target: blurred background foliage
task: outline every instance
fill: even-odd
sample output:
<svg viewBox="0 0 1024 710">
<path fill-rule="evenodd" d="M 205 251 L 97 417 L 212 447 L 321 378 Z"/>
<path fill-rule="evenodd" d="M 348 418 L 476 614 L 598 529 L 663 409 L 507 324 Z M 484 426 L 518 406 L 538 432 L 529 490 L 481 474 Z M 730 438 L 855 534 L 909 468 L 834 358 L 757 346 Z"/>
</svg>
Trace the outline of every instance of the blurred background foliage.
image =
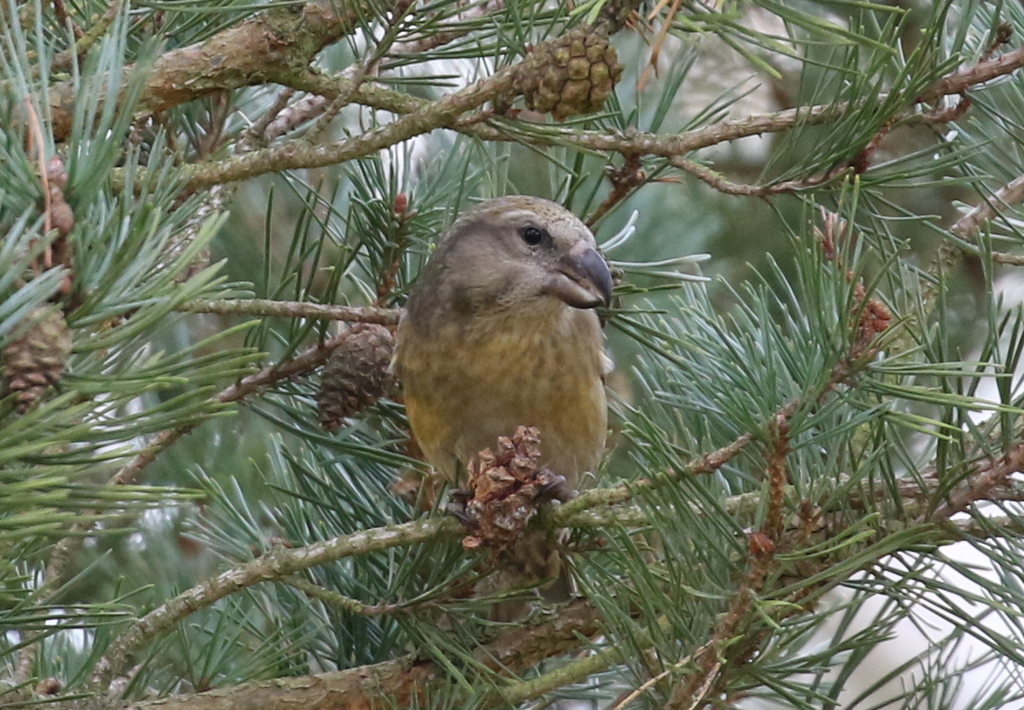
<svg viewBox="0 0 1024 710">
<path fill-rule="evenodd" d="M 325 3 L 321 10 L 348 23 L 313 53 L 316 74 L 278 65 L 207 92 L 176 76 L 183 94 L 154 110 L 155 79 L 169 56 L 265 18 L 282 23 L 312 17 L 301 2 L 6 0 L 0 15 L 0 336 L 7 392 L 0 405 L 0 675 L 11 707 L 72 700 L 91 693 L 111 644 L 147 612 L 232 566 L 272 552 L 435 514 L 394 494 L 395 480 L 422 467 L 409 445 L 400 395 L 382 399 L 331 433 L 318 424 L 316 368 L 225 398 L 233 383 L 290 361 L 348 326 L 313 317 L 206 312 L 202 304 L 234 299 L 399 308 L 437 239 L 458 212 L 478 198 L 517 193 L 548 197 L 587 217 L 621 278 L 608 323 L 614 443 L 596 485 L 638 481 L 749 437 L 755 443 L 705 476 L 685 476 L 634 497 L 643 520 L 576 531 L 572 565 L 602 621 L 589 652 L 617 649 L 620 656 L 535 698 L 574 707 L 1018 707 L 1024 582 L 1012 465 L 1023 448 L 1018 369 L 1022 340 L 1019 209 L 1000 203 L 983 227 L 957 231 L 958 219 L 1024 174 L 1024 79 L 1009 70 L 994 81 L 971 83 L 968 71 L 1019 51 L 1024 12 L 1018 3 L 809 1 L 566 3 L 509 0 Z M 505 677 L 475 660 L 472 650 L 501 631 L 486 620 L 491 601 L 467 594 L 488 563 L 447 537 L 302 569 L 297 578 L 252 585 L 189 614 L 164 633 L 151 633 L 114 676 L 118 698 L 144 699 L 371 664 L 411 653 L 439 664 L 459 691 L 429 699 L 430 708 L 502 705 L 478 690 L 539 677 L 573 661 L 565 656 Z M 274 147 L 352 145 L 408 113 L 509 67 L 574 25 L 604 21 L 615 9 L 626 22 L 610 38 L 625 71 L 603 110 L 556 122 L 513 97 L 509 111 L 490 105 L 455 131 L 450 120 L 328 167 L 278 168 Z M 733 125 L 764 114 L 778 125 L 671 154 L 623 148 L 639 133 L 669 136 Z M 748 538 L 776 514 L 808 523 L 811 507 L 830 516 L 813 537 L 771 540 L 781 553 L 762 570 Z M 234 166 L 253 156 L 269 156 L 254 179 L 201 179 L 206 166 Z M 783 448 L 787 489 L 782 509 L 766 469 Z M 789 119 L 785 111 L 808 106 L 840 106 L 829 120 Z M 893 316 L 863 340 L 868 306 Z M 24 404 L 17 375 L 49 384 Z M 965 91 L 928 92 L 959 69 Z M 918 630 L 919 643 L 895 652 L 885 644 Z M 321 79 L 335 92 L 326 98 L 304 91 Z M 41 351 L 22 374 L 19 355 Z M 880 493 L 865 504 L 861 484 Z"/>
</svg>

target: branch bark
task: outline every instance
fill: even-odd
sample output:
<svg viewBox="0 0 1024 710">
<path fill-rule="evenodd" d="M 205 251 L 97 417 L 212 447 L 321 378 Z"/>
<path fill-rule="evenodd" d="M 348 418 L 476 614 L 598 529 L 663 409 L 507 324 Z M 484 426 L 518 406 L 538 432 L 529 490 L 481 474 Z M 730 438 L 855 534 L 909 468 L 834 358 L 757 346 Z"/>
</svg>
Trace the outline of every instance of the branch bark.
<svg viewBox="0 0 1024 710">
<path fill-rule="evenodd" d="M 164 53 L 157 59 L 149 71 L 138 109 L 146 114 L 163 111 L 216 92 L 279 80 L 298 71 L 309 72 L 309 64 L 320 50 L 356 29 L 360 19 L 380 10 L 371 2 L 360 2 L 354 7 L 347 3 L 348 11 L 338 14 L 329 9 L 335 5 L 311 3 L 303 6 L 272 9 L 218 33 L 203 42 Z M 73 83 L 66 82 L 52 87 L 48 97 L 51 111 L 54 140 L 65 140 L 71 132 L 77 95 Z M 127 85 L 127 78 L 141 67 L 129 65 L 122 72 L 122 86 Z"/>
<path fill-rule="evenodd" d="M 109 700 L 91 700 L 73 707 L 79 710 L 290 710 L 294 708 L 344 710 L 364 710 L 414 706 L 423 708 L 429 697 L 457 698 L 467 695 L 464 689 L 452 683 L 446 672 L 435 663 L 409 655 L 392 661 L 335 672 L 249 683 L 199 694 L 176 696 L 154 701 L 125 703 Z M 473 657 L 481 669 L 495 674 L 495 680 L 532 667 L 544 659 L 580 648 L 600 631 L 598 610 L 585 600 L 572 603 L 552 621 L 529 628 L 514 628 L 476 650 Z M 502 693 L 496 689 L 480 707 L 506 704 Z"/>
<path fill-rule="evenodd" d="M 231 300 L 199 301 L 188 301 L 180 305 L 177 310 L 193 313 L 235 314 L 269 317 L 304 318 L 380 324 L 385 325 L 396 325 L 400 315 L 400 309 L 372 307 L 360 307 L 290 301 L 281 301 L 266 299 L 235 299 Z"/>
</svg>

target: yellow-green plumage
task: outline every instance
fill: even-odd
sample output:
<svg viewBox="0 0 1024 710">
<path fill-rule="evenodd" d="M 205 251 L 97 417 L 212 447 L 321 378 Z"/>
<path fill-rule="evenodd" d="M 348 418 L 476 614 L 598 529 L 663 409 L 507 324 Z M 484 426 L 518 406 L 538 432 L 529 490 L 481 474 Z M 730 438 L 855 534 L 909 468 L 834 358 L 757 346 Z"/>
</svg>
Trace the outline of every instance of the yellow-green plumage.
<svg viewBox="0 0 1024 710">
<path fill-rule="evenodd" d="M 498 436 L 511 436 L 518 426 L 536 426 L 541 432 L 542 465 L 566 477 L 571 486 L 577 486 L 584 471 L 595 471 L 604 448 L 607 423 L 600 327 L 594 312 L 571 309 L 560 303 L 530 314 L 502 313 L 480 320 L 476 329 L 462 329 L 455 325 L 444 325 L 425 336 L 406 326 L 400 333 L 400 367 L 409 418 L 418 442 L 428 461 L 447 479 L 457 478 L 457 462 L 466 463 L 484 448 L 494 448 Z"/>
</svg>

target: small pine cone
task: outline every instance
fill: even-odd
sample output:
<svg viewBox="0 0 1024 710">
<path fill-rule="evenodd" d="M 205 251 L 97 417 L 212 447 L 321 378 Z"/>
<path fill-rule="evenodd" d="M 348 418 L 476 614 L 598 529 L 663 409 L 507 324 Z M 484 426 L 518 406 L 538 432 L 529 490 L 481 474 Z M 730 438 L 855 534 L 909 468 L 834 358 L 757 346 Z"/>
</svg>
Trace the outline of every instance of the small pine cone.
<svg viewBox="0 0 1024 710">
<path fill-rule="evenodd" d="M 515 79 L 515 91 L 523 95 L 528 108 L 544 113 L 550 112 L 559 121 L 571 116 L 600 111 L 623 71 L 623 66 L 618 62 L 616 51 L 604 33 L 587 27 L 576 27 L 556 40 L 539 45 L 526 57 Z"/>
<path fill-rule="evenodd" d="M 325 430 L 334 431 L 342 425 L 345 418 L 352 416 L 375 402 L 388 391 L 392 384 L 392 378 L 389 367 L 395 344 L 394 338 L 390 331 L 383 326 L 374 324 L 357 324 L 347 331 L 344 342 L 335 349 L 324 367 L 319 391 L 317 397 L 320 423 Z"/>
<path fill-rule="evenodd" d="M 16 408 L 19 413 L 24 413 L 32 409 L 45 393 L 48 387 L 58 385 L 72 350 L 72 334 L 60 309 L 51 305 L 36 307 L 22 322 L 16 331 L 19 335 L 5 346 L 0 354 L 7 391 L 16 394 Z"/>
<path fill-rule="evenodd" d="M 566 500 L 570 497 L 565 487 L 565 479 L 540 466 L 540 433 L 537 428 L 520 426 L 512 437 L 499 437 L 496 449 L 484 449 L 468 467 L 468 486 L 472 496 L 463 505 L 458 503 L 450 507 L 474 532 L 463 540 L 464 548 L 474 549 L 483 545 L 498 550 L 507 549 L 519 539 L 541 504 L 554 498 Z"/>
</svg>

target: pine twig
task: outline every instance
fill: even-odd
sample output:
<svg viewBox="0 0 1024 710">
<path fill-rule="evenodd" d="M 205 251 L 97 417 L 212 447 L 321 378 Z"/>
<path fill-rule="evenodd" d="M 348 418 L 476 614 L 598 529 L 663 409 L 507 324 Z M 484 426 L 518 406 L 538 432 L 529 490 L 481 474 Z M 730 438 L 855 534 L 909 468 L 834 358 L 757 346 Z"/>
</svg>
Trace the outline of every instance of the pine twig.
<svg viewBox="0 0 1024 710">
<path fill-rule="evenodd" d="M 311 109 L 315 106 L 315 119 L 301 139 L 311 144 L 315 144 L 330 124 L 342 109 L 351 104 L 353 97 L 360 87 L 366 80 L 368 75 L 373 69 L 373 61 L 368 64 L 356 63 L 348 67 L 343 73 L 350 81 L 348 91 L 342 92 L 330 100 L 315 104 L 310 102 Z M 306 118 L 313 118 L 314 110 L 309 110 L 306 114 Z"/>
<path fill-rule="evenodd" d="M 309 710 L 362 710 L 380 707 L 425 707 L 428 699 L 441 697 L 471 702 L 480 707 L 507 706 L 500 691 L 481 697 L 468 698 L 464 686 L 452 684 L 443 668 L 414 654 L 372 665 L 302 677 L 257 681 L 205 693 L 126 703 L 110 699 L 92 704 L 90 710 L 236 710 L 243 707 L 276 710 L 300 707 Z M 576 601 L 569 604 L 555 620 L 533 626 L 512 628 L 473 652 L 475 660 L 489 670 L 504 675 L 525 670 L 544 660 L 578 648 L 600 632 L 598 610 L 588 602 Z"/>
<path fill-rule="evenodd" d="M 74 36 L 78 38 L 82 36 L 83 32 L 79 26 L 74 23 L 67 10 L 64 0 L 52 0 L 54 14 L 58 24 L 63 27 L 70 27 Z"/>
<path fill-rule="evenodd" d="M 249 152 L 270 142 L 275 138 L 270 136 L 270 127 L 278 121 L 296 92 L 291 87 L 287 87 L 278 94 L 273 104 L 250 125 L 241 135 L 235 146 L 235 153 Z"/>
<path fill-rule="evenodd" d="M 914 102 L 925 103 L 934 101 L 946 95 L 960 94 L 970 89 L 1012 72 L 1024 65 L 1024 45 L 995 57 L 987 56 L 974 65 L 960 68 L 955 72 L 939 80 L 920 94 Z"/>
<path fill-rule="evenodd" d="M 991 197 L 984 200 L 963 216 L 953 225 L 949 228 L 949 232 L 958 238 L 967 241 L 972 241 L 979 233 L 983 224 L 995 218 L 1006 208 L 1014 205 L 1024 199 L 1024 175 L 1021 175 L 997 190 Z"/>
<path fill-rule="evenodd" d="M 770 446 L 766 456 L 765 476 L 768 488 L 768 510 L 760 530 L 749 535 L 748 544 L 749 553 L 748 572 L 731 600 L 727 612 L 721 616 L 706 645 L 693 654 L 697 670 L 676 687 L 665 706 L 665 710 L 692 710 L 702 704 L 704 699 L 718 690 L 723 665 L 731 668 L 739 666 L 748 661 L 760 643 L 762 634 L 752 637 L 748 634 L 741 643 L 725 646 L 738 635 L 769 575 L 776 568 L 775 553 L 779 549 L 784 531 L 783 510 L 787 485 L 786 460 L 789 452 L 788 421 L 780 415 L 773 424 Z"/>
<path fill-rule="evenodd" d="M 659 683 L 680 670 L 693 661 L 694 657 L 698 654 L 703 653 L 707 647 L 706 643 L 690 654 L 681 659 L 668 668 L 651 677 L 639 686 L 618 698 L 610 710 L 621 710 Z"/>
<path fill-rule="evenodd" d="M 321 115 L 329 104 L 328 100 L 321 96 L 315 95 L 306 95 L 282 111 L 279 116 L 268 125 L 264 135 L 267 143 L 272 142 Z"/>
<path fill-rule="evenodd" d="M 60 52 L 53 57 L 50 69 L 52 71 L 61 71 L 70 67 L 75 57 L 83 57 L 106 33 L 122 9 L 125 0 L 112 0 L 104 12 L 84 34 L 76 25 L 76 40 L 73 46 Z M 63 7 L 63 2 L 59 3 Z"/>
<path fill-rule="evenodd" d="M 513 684 L 501 690 L 501 697 L 508 705 L 516 705 L 562 688 L 573 683 L 579 682 L 620 662 L 625 658 L 626 648 L 620 645 L 610 645 L 532 679 Z M 637 629 L 634 640 L 637 645 L 647 647 L 654 645 L 653 634 L 650 630 Z M 663 634 L 669 627 L 667 620 L 661 617 L 656 624 Z"/>
<path fill-rule="evenodd" d="M 784 530 L 783 510 L 788 482 L 786 460 L 790 450 L 788 422 L 780 416 L 772 426 L 772 446 L 767 458 L 765 473 L 768 489 L 768 510 L 760 532 L 767 537 L 773 545 L 777 545 Z"/>
<path fill-rule="evenodd" d="M 324 363 L 335 348 L 345 342 L 345 332 L 330 338 L 323 343 L 310 347 L 286 362 L 272 365 L 246 377 L 221 391 L 213 399 L 221 404 L 235 403 L 281 381 L 307 373 Z M 181 427 L 164 431 L 156 436 L 127 464 L 120 469 L 108 482 L 113 485 L 126 485 L 133 484 L 141 471 L 153 461 L 158 454 L 193 429 L 197 424 L 188 424 Z"/>
<path fill-rule="evenodd" d="M 472 30 L 471 21 L 489 16 L 503 10 L 505 6 L 505 0 L 490 0 L 478 4 L 472 5 L 454 15 L 455 26 L 447 29 L 440 27 L 420 39 L 411 41 L 393 44 L 390 55 L 416 55 L 430 52 L 468 35 Z"/>
<path fill-rule="evenodd" d="M 1024 173 L 997 190 L 991 197 L 985 199 L 957 220 L 947 231 L 957 239 L 972 245 L 980 233 L 984 224 L 995 218 L 1007 207 L 1013 206 L 1024 199 Z M 946 240 L 939 248 L 934 262 L 928 270 L 934 275 L 953 268 L 963 256 L 963 250 L 951 240 Z M 995 262 L 1010 265 L 1024 265 L 1024 257 L 996 252 L 992 257 Z M 926 306 L 938 297 L 938 290 L 933 281 L 926 283 L 926 290 L 922 299 Z"/>
<path fill-rule="evenodd" d="M 388 614 L 396 614 L 409 612 L 409 608 L 396 604 L 368 604 L 313 583 L 300 577 L 292 575 L 281 578 L 281 582 L 295 588 L 310 597 L 321 601 L 330 606 L 336 607 L 357 615 L 368 616 L 378 616 Z"/>
<path fill-rule="evenodd" d="M 992 257 L 993 261 L 1006 265 L 1013 266 L 1024 266 L 1024 255 L 1018 255 L 1001 252 L 993 252 Z"/>
<path fill-rule="evenodd" d="M 584 220 L 588 227 L 592 227 L 607 213 L 645 183 L 647 176 L 643 170 L 640 155 L 636 154 L 626 154 L 623 166 L 619 168 L 607 168 L 606 173 L 612 185 L 612 189 L 604 201 Z"/>
<path fill-rule="evenodd" d="M 1012 497 L 1020 488 L 1011 481 L 1010 476 L 1024 468 L 1024 444 L 1019 444 L 998 459 L 984 461 L 977 466 L 973 475 L 969 476 L 956 492 L 948 493 L 946 503 L 937 509 L 927 518 L 934 522 L 948 521 L 954 515 L 967 510 L 980 501 L 992 500 L 995 489 L 1007 489 L 1004 495 L 998 497 Z"/>
<path fill-rule="evenodd" d="M 344 306 L 306 302 L 284 301 L 265 299 L 228 299 L 224 300 L 204 301 L 197 300 L 187 301 L 178 306 L 176 310 L 183 312 L 199 313 L 248 315 L 264 317 L 302 318 L 393 325 L 397 324 L 400 314 L 400 309 L 372 307 Z"/>
<path fill-rule="evenodd" d="M 694 176 L 718 191 L 728 195 L 754 197 L 766 197 L 797 192 L 808 189 L 821 187 L 829 183 L 843 178 L 853 170 L 849 165 L 841 165 L 825 173 L 816 176 L 761 185 L 751 185 L 732 182 L 719 173 L 698 162 L 683 158 L 674 158 L 670 160 L 672 165 Z"/>
<path fill-rule="evenodd" d="M 415 522 L 372 529 L 298 548 L 277 548 L 247 563 L 237 566 L 201 583 L 166 602 L 146 615 L 111 643 L 102 659 L 98 662 L 92 683 L 98 687 L 108 687 L 112 679 L 123 671 L 131 655 L 153 637 L 192 613 L 242 589 L 264 581 L 280 580 L 302 570 L 357 554 L 364 554 L 397 546 L 446 537 L 454 537 L 464 532 L 457 519 L 437 517 Z"/>
</svg>

